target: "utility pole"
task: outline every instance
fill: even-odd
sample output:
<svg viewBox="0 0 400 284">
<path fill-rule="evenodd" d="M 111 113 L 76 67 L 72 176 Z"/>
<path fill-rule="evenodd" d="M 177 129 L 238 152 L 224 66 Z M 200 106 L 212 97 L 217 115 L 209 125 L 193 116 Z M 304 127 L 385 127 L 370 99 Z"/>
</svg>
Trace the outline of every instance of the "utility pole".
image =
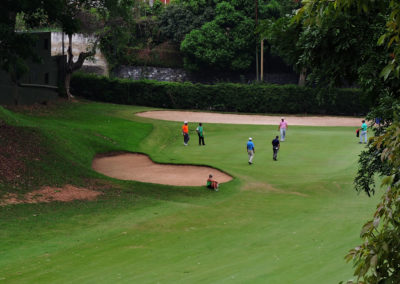
<svg viewBox="0 0 400 284">
<path fill-rule="evenodd" d="M 264 74 L 263 70 L 264 62 L 264 40 L 262 37 L 261 42 L 261 60 L 260 65 L 261 73 L 260 80 L 263 81 L 264 81 Z"/>
<path fill-rule="evenodd" d="M 258 36 L 256 32 L 256 81 L 259 81 L 259 70 L 258 53 Z M 258 23 L 258 0 L 255 0 L 255 27 L 257 31 Z"/>
<path fill-rule="evenodd" d="M 62 35 L 62 55 L 64 58 L 65 53 L 64 42 L 64 30 L 61 31 Z"/>
</svg>

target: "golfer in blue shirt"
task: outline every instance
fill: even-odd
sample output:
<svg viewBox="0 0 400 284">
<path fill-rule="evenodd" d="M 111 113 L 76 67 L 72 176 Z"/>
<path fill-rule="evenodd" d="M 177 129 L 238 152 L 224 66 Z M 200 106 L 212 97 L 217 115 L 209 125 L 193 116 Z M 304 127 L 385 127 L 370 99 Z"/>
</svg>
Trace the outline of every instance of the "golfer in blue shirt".
<svg viewBox="0 0 400 284">
<path fill-rule="evenodd" d="M 247 143 L 246 149 L 248 153 L 249 159 L 248 163 L 249 163 L 250 166 L 252 163 L 255 152 L 255 147 L 253 141 L 252 143 L 252 138 L 250 137 L 248 142 Z"/>
</svg>

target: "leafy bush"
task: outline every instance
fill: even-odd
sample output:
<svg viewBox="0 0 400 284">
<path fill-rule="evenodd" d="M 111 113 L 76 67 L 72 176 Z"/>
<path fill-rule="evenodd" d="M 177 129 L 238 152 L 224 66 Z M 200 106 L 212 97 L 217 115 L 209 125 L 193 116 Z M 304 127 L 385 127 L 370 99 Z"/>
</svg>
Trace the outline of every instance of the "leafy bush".
<svg viewBox="0 0 400 284">
<path fill-rule="evenodd" d="M 127 47 L 123 57 L 118 63 L 122 65 L 141 66 L 166 67 L 169 68 L 183 68 L 183 62 L 182 55 L 177 47 L 172 45 L 167 42 L 165 42 L 151 49 L 149 48 Z"/>
<path fill-rule="evenodd" d="M 91 100 L 109 102 L 121 104 L 129 104 L 176 109 L 189 109 L 212 110 L 235 112 L 268 113 L 293 113 L 356 115 L 364 114 L 369 110 L 371 103 L 368 97 L 358 89 L 332 89 L 322 92 L 320 90 L 292 85 L 243 84 L 223 83 L 212 85 L 195 84 L 191 83 L 163 82 L 144 80 L 134 81 L 126 79 L 110 78 L 89 74 L 78 73 L 73 76 L 71 84 L 74 94 Z"/>
</svg>

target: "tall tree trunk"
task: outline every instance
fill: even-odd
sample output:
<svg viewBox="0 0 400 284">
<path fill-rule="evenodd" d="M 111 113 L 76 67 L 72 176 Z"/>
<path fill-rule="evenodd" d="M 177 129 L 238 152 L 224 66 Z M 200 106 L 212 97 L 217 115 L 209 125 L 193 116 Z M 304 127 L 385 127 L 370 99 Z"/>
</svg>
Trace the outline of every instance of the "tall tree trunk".
<svg viewBox="0 0 400 284">
<path fill-rule="evenodd" d="M 70 84 L 72 73 L 66 72 L 64 81 L 64 85 L 68 99 L 70 100 L 74 98 L 74 97 L 70 92 Z"/>
<path fill-rule="evenodd" d="M 262 37 L 261 42 L 261 57 L 260 68 L 261 72 L 260 77 L 261 82 L 265 81 L 264 80 L 264 40 Z"/>
<path fill-rule="evenodd" d="M 64 83 L 67 96 L 69 100 L 73 99 L 73 95 L 70 92 L 70 81 L 72 73 L 73 58 L 72 49 L 72 34 L 68 34 L 68 38 L 69 44 L 67 51 L 67 60 L 65 70 L 65 79 Z"/>
<path fill-rule="evenodd" d="M 298 85 L 301 86 L 305 86 L 307 73 L 307 69 L 306 68 L 302 68 L 299 78 L 299 80 Z"/>
<path fill-rule="evenodd" d="M 14 105 L 19 105 L 18 87 L 17 83 L 14 83 L 13 81 L 13 101 Z"/>
<path fill-rule="evenodd" d="M 256 45 L 256 55 L 255 53 L 256 57 L 255 55 L 256 59 L 256 80 L 258 83 L 259 79 L 259 65 L 258 50 L 258 42 Z"/>
<path fill-rule="evenodd" d="M 80 53 L 76 62 L 73 61 L 72 46 L 72 34 L 68 34 L 69 46 L 67 52 L 68 56 L 66 64 L 65 73 L 65 84 L 64 84 L 66 91 L 67 96 L 69 100 L 73 99 L 75 97 L 71 94 L 70 89 L 70 84 L 72 73 L 81 68 L 86 58 L 91 57 L 89 56 L 94 56 L 96 52 L 96 49 L 99 39 L 96 40 L 92 47 L 90 51 L 86 52 L 82 52 Z"/>
<path fill-rule="evenodd" d="M 259 79 L 259 70 L 258 47 L 258 43 L 256 40 L 256 80 L 258 83 Z M 257 31 L 258 23 L 258 0 L 255 0 L 255 25 Z M 256 36 L 256 39 L 258 39 L 258 33 Z"/>
<path fill-rule="evenodd" d="M 14 66 L 15 67 L 8 69 L 10 81 L 12 85 L 12 90 L 13 102 L 16 106 L 17 105 L 19 104 L 18 91 L 18 87 L 17 68 L 15 63 Z M 7 32 L 14 33 L 15 33 L 16 23 L 16 17 L 17 13 L 13 11 L 9 11 L 11 12 L 8 12 L 8 23 L 9 23 Z"/>
</svg>

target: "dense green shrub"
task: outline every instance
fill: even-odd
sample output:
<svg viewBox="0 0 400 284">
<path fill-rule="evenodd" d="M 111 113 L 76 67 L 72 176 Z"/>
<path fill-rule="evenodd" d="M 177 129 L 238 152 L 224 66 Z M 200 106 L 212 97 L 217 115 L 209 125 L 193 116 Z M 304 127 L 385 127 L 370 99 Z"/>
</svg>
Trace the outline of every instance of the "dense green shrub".
<svg viewBox="0 0 400 284">
<path fill-rule="evenodd" d="M 294 85 L 243 84 L 223 83 L 212 85 L 195 84 L 187 82 L 183 83 L 171 82 L 161 82 L 146 80 L 133 81 L 126 79 L 111 79 L 95 75 L 78 73 L 73 76 L 71 84 L 74 94 L 91 100 L 109 102 L 121 104 L 130 104 L 177 109 L 190 109 L 213 110 L 234 112 L 269 113 L 299 113 L 320 114 L 355 115 L 364 114 L 369 110 L 371 103 L 364 93 L 357 89 L 332 89 L 323 91 L 311 88 L 301 87 Z"/>
<path fill-rule="evenodd" d="M 124 56 L 119 59 L 119 65 L 140 66 L 165 67 L 166 68 L 183 68 L 183 60 L 182 55 L 177 47 L 172 46 L 167 43 L 164 43 L 151 49 L 147 48 L 131 47 L 127 47 L 124 52 Z"/>
</svg>

